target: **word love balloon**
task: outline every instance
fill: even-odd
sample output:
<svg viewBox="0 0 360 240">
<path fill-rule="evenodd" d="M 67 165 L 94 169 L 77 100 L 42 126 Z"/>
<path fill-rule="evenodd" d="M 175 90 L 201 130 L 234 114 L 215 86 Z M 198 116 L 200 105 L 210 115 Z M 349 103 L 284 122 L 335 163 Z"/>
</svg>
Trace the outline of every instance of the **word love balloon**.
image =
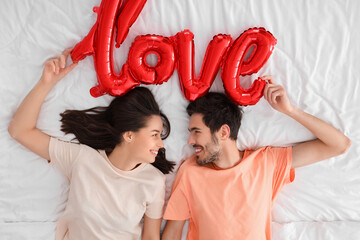
<svg viewBox="0 0 360 240">
<path fill-rule="evenodd" d="M 116 96 L 124 94 L 133 88 L 141 84 L 161 84 L 169 80 L 175 69 L 177 69 L 182 92 L 187 99 L 192 101 L 206 94 L 210 88 L 218 71 L 221 67 L 221 75 L 226 93 L 234 102 L 240 105 L 255 105 L 262 96 L 266 81 L 259 79 L 255 80 L 250 89 L 242 89 L 238 77 L 255 73 L 264 65 L 272 53 L 276 40 L 271 33 L 262 28 L 256 28 L 250 29 L 241 34 L 234 42 L 230 35 L 217 34 L 210 43 L 207 48 L 199 76 L 195 76 L 194 56 L 195 52 L 194 43 L 194 36 L 188 29 L 170 37 L 154 35 L 137 36 L 129 51 L 128 61 L 123 66 L 119 74 L 115 73 L 113 66 L 113 49 L 115 38 L 115 26 L 117 27 L 116 48 L 125 40 L 129 29 L 138 16 L 147 0 L 128 0 L 121 8 L 122 0 L 103 0 L 99 8 L 95 7 L 94 10 L 98 15 L 97 21 L 85 38 L 75 46 L 71 54 L 73 61 L 77 62 L 89 55 L 93 55 L 99 84 L 90 90 L 91 96 L 98 97 L 106 93 Z M 155 54 L 158 60 L 155 66 L 150 66 L 146 61 L 146 57 L 150 54 Z M 254 46 L 250 56 L 245 60 L 246 53 Z"/>
</svg>

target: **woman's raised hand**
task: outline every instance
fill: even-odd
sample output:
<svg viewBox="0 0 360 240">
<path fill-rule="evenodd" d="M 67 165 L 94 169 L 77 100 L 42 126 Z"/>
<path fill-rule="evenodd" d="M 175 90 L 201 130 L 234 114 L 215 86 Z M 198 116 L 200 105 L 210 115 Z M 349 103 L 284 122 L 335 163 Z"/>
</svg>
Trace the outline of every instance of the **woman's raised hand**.
<svg viewBox="0 0 360 240">
<path fill-rule="evenodd" d="M 44 82 L 42 83 L 54 85 L 64 77 L 77 66 L 77 63 L 73 63 L 66 67 L 66 60 L 72 49 L 66 49 L 60 56 L 47 60 L 44 66 L 43 72 L 40 81 Z"/>
</svg>

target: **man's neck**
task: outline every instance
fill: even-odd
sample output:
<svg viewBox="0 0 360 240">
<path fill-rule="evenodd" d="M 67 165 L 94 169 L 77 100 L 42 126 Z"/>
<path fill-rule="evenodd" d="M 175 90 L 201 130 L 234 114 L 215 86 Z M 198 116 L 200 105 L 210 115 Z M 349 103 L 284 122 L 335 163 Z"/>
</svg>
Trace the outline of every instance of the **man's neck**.
<svg viewBox="0 0 360 240">
<path fill-rule="evenodd" d="M 230 168 L 238 164 L 243 158 L 244 151 L 239 151 L 236 145 L 236 141 L 230 140 L 228 141 L 222 145 L 221 154 L 218 160 L 213 163 L 218 167 L 222 169 L 225 169 Z"/>
</svg>

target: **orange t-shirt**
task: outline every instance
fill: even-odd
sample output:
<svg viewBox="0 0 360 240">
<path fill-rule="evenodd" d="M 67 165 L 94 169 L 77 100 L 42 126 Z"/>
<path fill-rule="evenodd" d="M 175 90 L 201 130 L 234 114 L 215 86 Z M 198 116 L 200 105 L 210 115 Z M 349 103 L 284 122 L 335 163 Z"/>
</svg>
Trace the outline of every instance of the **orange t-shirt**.
<svg viewBox="0 0 360 240">
<path fill-rule="evenodd" d="M 294 169 L 290 169 L 292 160 L 292 147 L 282 148 L 266 147 L 254 151 L 246 150 L 242 161 L 230 169 L 216 169 L 210 165 L 201 167 L 197 165 L 194 156 L 186 160 L 179 169 L 172 188 L 172 193 L 167 206 L 164 218 L 170 220 L 184 220 L 189 219 L 189 227 L 187 240 L 217 240 L 222 239 L 233 240 L 254 240 L 271 239 L 271 210 L 274 199 L 284 185 L 294 180 Z"/>
</svg>

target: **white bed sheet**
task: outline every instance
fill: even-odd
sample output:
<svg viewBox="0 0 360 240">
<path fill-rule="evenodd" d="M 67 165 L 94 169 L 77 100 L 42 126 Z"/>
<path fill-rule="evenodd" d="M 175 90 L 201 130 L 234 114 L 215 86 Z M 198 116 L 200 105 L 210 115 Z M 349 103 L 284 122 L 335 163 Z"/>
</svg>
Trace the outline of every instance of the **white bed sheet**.
<svg viewBox="0 0 360 240">
<path fill-rule="evenodd" d="M 320 163 L 297 169 L 295 181 L 285 187 L 275 203 L 273 210 L 273 239 L 302 239 L 306 240 L 329 239 L 360 239 L 360 160 L 360 129 L 358 125 L 360 116 L 360 30 L 360 0 L 327 0 L 311 1 L 279 0 L 275 1 L 257 0 L 250 1 L 242 0 L 148 0 L 139 17 L 130 30 L 127 38 L 120 48 L 115 50 L 116 71 L 126 62 L 129 49 L 136 36 L 146 34 L 156 34 L 164 36 L 171 36 L 185 29 L 191 30 L 195 36 L 195 61 L 198 75 L 207 45 L 214 35 L 221 33 L 229 34 L 235 39 L 244 31 L 252 27 L 264 27 L 276 37 L 278 42 L 269 60 L 258 73 L 239 79 L 245 88 L 258 76 L 272 74 L 286 89 L 292 102 L 302 109 L 332 124 L 350 137 L 353 143 L 348 153 Z M 92 12 L 92 8 L 99 5 L 100 0 L 24 0 L 20 1 L 2 0 L 0 10 L 0 102 L 1 106 L 0 119 L 0 239 L 53 239 L 56 222 L 66 203 L 68 188 L 67 182 L 57 170 L 10 138 L 7 127 L 15 111 L 23 99 L 40 77 L 44 60 L 59 54 L 66 48 L 71 48 L 86 35 L 96 20 L 96 14 Z M 60 131 L 59 114 L 66 109 L 81 109 L 108 104 L 113 97 L 105 96 L 96 99 L 90 96 L 89 89 L 97 83 L 92 57 L 87 57 L 62 81 L 56 86 L 46 99 L 41 110 L 38 127 L 49 135 L 70 139 Z M 238 145 L 240 149 L 253 148 L 268 145 L 285 146 L 314 138 L 312 134 L 296 122 L 271 109 L 265 100 L 261 99 L 258 104 L 244 108 L 244 117 L 239 135 Z M 176 70 L 167 83 L 157 86 L 149 86 L 172 123 L 172 133 L 165 143 L 169 159 L 178 162 L 192 151 L 186 145 L 188 120 L 185 110 L 187 103 L 180 90 Z M 210 91 L 224 91 L 219 73 Z M 175 174 L 167 176 L 167 198 Z"/>
</svg>

